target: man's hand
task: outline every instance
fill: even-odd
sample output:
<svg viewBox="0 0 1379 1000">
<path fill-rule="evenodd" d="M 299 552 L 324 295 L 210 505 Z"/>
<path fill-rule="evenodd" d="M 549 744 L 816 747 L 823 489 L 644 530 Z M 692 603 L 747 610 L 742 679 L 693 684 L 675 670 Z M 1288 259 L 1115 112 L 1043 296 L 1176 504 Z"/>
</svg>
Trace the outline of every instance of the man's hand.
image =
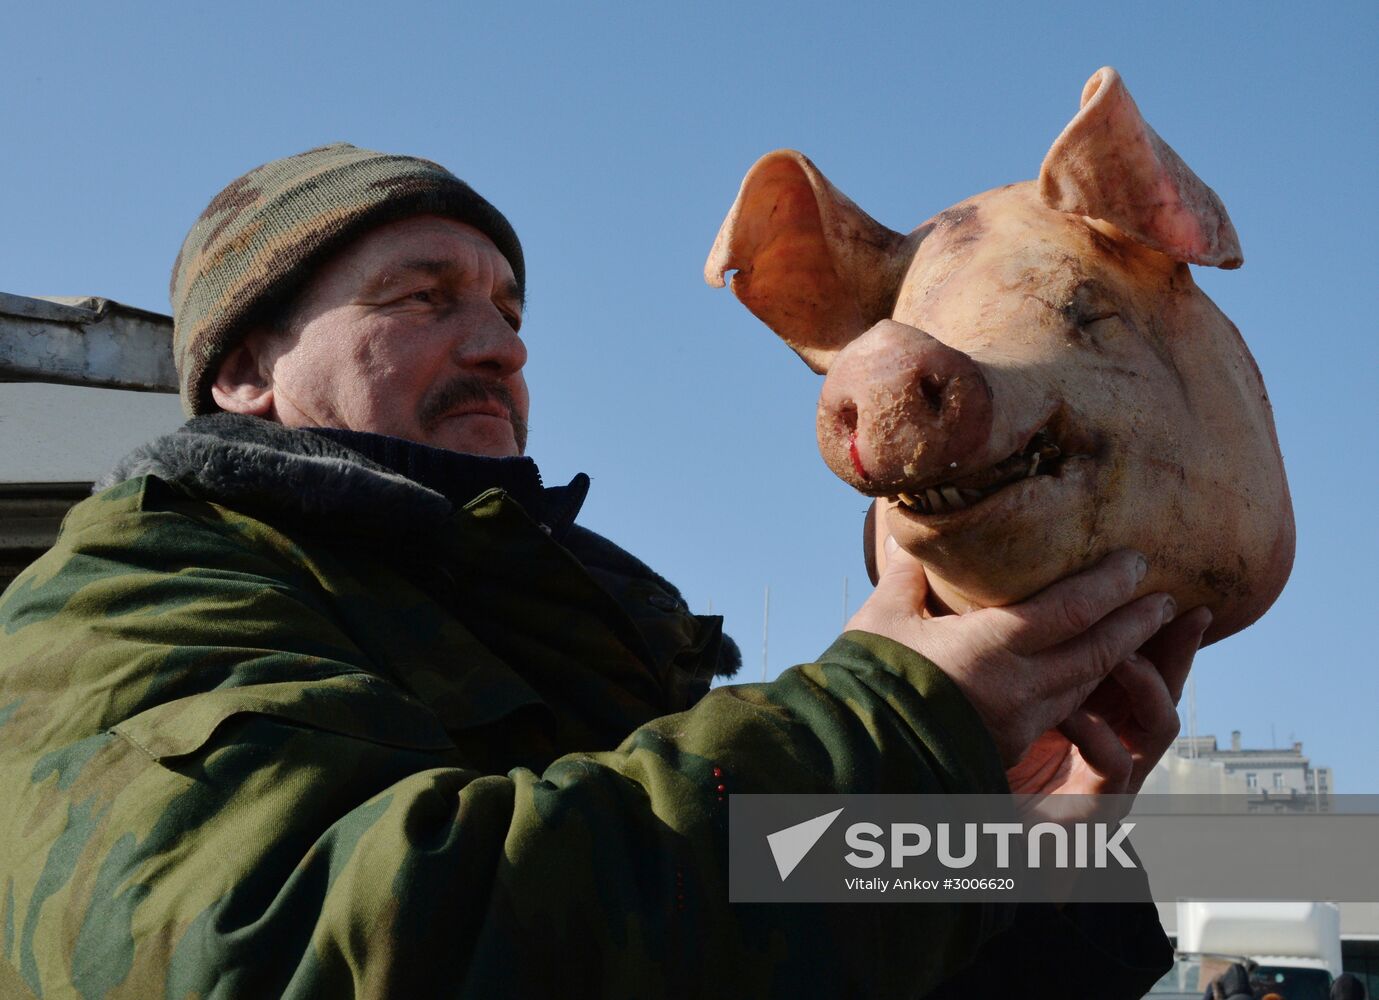
<svg viewBox="0 0 1379 1000">
<path fill-rule="evenodd" d="M 1173 620 L 1138 652 L 1116 666 L 1085 702 L 1061 724 L 1041 735 L 1021 760 L 1006 773 L 1013 793 L 1137 794 L 1150 772 L 1180 733 L 1177 706 L 1198 645 L 1213 616 L 1201 606 Z"/>
<path fill-rule="evenodd" d="M 1130 718 L 1153 732 L 1139 743 L 1142 759 L 1162 740 L 1168 726 L 1161 716 L 1164 701 L 1155 692 L 1148 710 L 1134 706 L 1153 686 L 1146 672 L 1155 668 L 1129 658 L 1175 616 L 1174 603 L 1165 593 L 1130 599 L 1148 569 L 1143 556 L 1127 550 L 1111 554 L 1096 567 L 1056 583 L 1021 604 L 937 618 L 924 617 L 927 584 L 921 562 L 888 542 L 885 567 L 874 591 L 847 625 L 898 641 L 930 659 L 958 686 L 988 728 L 1007 767 L 1018 771 L 1035 742 L 1043 739 L 1020 782 L 1044 787 L 1063 783 L 1084 784 L 1082 767 L 1111 767 L 1111 738 L 1133 759 L 1128 774 L 1116 784 L 1129 784 L 1135 752 L 1121 744 L 1111 719 L 1125 729 Z M 1128 698 L 1102 697 L 1111 703 L 1099 714 L 1095 703 L 1073 719 L 1074 713 L 1117 667 L 1130 660 L 1122 682 L 1134 691 Z M 1161 641 L 1174 658 L 1174 675 L 1190 664 L 1200 630 L 1190 639 L 1171 629 Z M 1072 726 L 1065 746 L 1046 734 L 1067 721 Z"/>
</svg>

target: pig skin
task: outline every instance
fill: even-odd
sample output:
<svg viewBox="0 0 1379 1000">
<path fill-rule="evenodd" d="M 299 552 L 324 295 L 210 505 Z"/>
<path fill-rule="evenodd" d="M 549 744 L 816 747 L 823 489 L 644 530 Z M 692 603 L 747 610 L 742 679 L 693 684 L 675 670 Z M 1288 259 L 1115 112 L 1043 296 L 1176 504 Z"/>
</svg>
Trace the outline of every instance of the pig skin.
<svg viewBox="0 0 1379 1000">
<path fill-rule="evenodd" d="M 879 224 L 841 194 L 802 153 L 777 150 L 752 167 L 715 243 L 704 274 L 715 287 L 733 270 L 733 293 L 825 378 L 816 424 L 821 453 L 832 470 L 860 491 L 878 498 L 892 536 L 924 562 L 936 602 L 954 611 L 1012 603 L 1124 546 L 1145 551 L 1152 568 L 1140 592 L 1169 591 L 1183 609 L 1205 604 L 1215 616 L 1204 642 L 1216 641 L 1251 624 L 1277 599 L 1291 569 L 1296 531 L 1268 398 L 1258 368 L 1235 327 L 1193 282 L 1188 262 L 1239 267 L 1240 245 L 1221 201 L 1146 124 L 1115 70 L 1104 67 L 1086 83 L 1081 110 L 1048 151 L 1039 179 L 975 195 L 904 236 Z M 921 514 L 895 501 L 898 494 L 991 485 L 1041 429 L 1060 449 L 1054 462 L 956 511 Z"/>
</svg>

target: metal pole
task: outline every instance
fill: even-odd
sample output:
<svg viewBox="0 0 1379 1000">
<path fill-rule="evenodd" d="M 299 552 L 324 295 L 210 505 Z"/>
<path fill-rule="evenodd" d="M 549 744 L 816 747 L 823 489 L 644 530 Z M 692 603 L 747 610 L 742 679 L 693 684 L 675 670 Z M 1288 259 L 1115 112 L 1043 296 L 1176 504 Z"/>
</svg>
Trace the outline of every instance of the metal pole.
<svg viewBox="0 0 1379 1000">
<path fill-rule="evenodd" d="M 765 588 L 762 658 L 762 680 L 764 683 L 767 679 L 769 628 L 770 594 L 769 583 Z"/>
</svg>

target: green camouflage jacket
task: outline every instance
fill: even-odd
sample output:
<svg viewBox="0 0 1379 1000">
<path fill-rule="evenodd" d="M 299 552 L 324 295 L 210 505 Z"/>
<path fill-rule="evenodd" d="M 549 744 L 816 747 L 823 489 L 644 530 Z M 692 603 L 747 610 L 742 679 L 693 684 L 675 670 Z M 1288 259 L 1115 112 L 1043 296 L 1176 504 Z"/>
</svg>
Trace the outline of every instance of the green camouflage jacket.
<svg viewBox="0 0 1379 1000">
<path fill-rule="evenodd" d="M 734 906 L 727 903 L 726 797 L 733 792 L 1004 792 L 999 757 L 972 709 L 933 665 L 885 639 L 853 632 L 772 683 L 705 689 L 720 660 L 719 619 L 692 617 L 671 587 L 621 550 L 579 528 L 557 541 L 503 491 L 487 490 L 462 507 L 313 434 L 225 416 L 199 419 L 123 464 L 124 479 L 71 510 L 56 546 L 15 581 L 0 606 L 0 996 L 88 997 L 919 996 L 968 962 L 1010 913 L 987 906 Z"/>
</svg>

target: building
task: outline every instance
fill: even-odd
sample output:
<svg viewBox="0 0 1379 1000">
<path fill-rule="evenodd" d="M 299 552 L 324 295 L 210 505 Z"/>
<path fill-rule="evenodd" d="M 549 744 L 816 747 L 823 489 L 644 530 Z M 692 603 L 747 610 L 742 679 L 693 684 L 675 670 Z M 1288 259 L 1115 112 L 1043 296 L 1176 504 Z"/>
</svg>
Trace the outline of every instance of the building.
<svg viewBox="0 0 1379 1000">
<path fill-rule="evenodd" d="M 1236 730 L 1231 733 L 1230 748 L 1219 748 L 1215 736 L 1184 737 L 1177 740 L 1174 751 L 1179 758 L 1220 764 L 1226 781 L 1248 793 L 1265 794 L 1271 797 L 1294 796 L 1327 796 L 1333 787 L 1331 768 L 1313 766 L 1303 752 L 1303 743 L 1295 740 L 1288 748 L 1246 749 L 1241 747 L 1241 732 Z"/>
<path fill-rule="evenodd" d="M 1141 792 L 1151 794 L 1236 794 L 1250 797 L 1250 811 L 1273 812 L 1291 809 L 1324 809 L 1334 786 L 1332 768 L 1312 765 L 1299 740 L 1284 748 L 1248 749 L 1241 746 L 1241 731 L 1232 731 L 1229 748 L 1220 747 L 1214 735 L 1181 738 L 1152 771 Z M 1379 996 L 1379 901 L 1339 903 L 1342 967 L 1364 978 L 1371 996 Z M 1158 903 L 1163 928 L 1176 940 L 1178 914 L 1175 903 Z"/>
<path fill-rule="evenodd" d="M 8 587 L 17 574 L 35 560 L 55 542 L 62 519 L 73 505 L 91 494 L 91 482 L 37 483 L 0 483 L 0 592 Z"/>
<path fill-rule="evenodd" d="M 91 494 L 91 482 L 78 480 L 99 475 L 126 451 L 152 436 L 145 407 L 134 405 L 133 396 L 159 394 L 168 399 L 167 416 L 179 415 L 176 405 L 177 380 L 171 350 L 172 318 L 99 298 L 36 298 L 0 292 L 0 384 L 15 385 L 4 406 L 8 451 L 0 465 L 0 591 L 54 543 L 63 518 L 72 506 Z M 35 434 L 44 422 L 24 408 L 25 383 L 50 383 L 63 389 L 68 406 L 58 431 Z M 74 461 L 75 454 L 101 454 L 101 450 L 80 445 L 95 438 L 115 448 L 92 462 Z M 93 394 L 107 397 L 99 406 L 89 406 Z M 106 414 L 104 423 L 91 414 Z"/>
</svg>

